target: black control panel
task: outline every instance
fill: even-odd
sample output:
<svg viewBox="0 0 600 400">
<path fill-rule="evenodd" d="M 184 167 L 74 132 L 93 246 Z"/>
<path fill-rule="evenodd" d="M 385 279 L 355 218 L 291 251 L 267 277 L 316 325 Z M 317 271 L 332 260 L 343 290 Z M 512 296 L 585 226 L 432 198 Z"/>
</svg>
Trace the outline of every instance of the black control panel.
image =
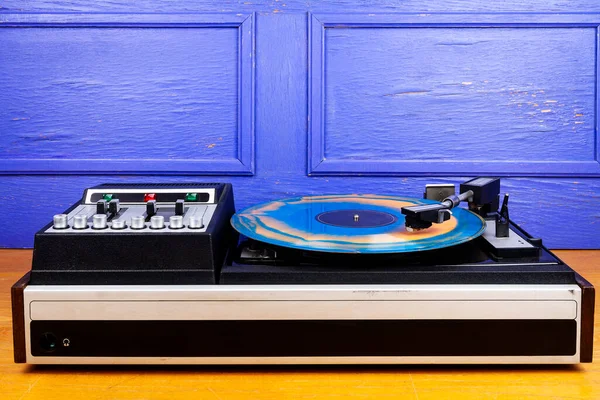
<svg viewBox="0 0 600 400">
<path fill-rule="evenodd" d="M 234 212 L 233 190 L 230 184 L 217 183 L 211 184 L 201 183 L 197 184 L 108 184 L 86 189 L 81 200 L 64 212 L 54 216 L 53 221 L 35 235 L 31 284 L 216 284 L 226 252 L 236 235 L 229 222 Z"/>
</svg>

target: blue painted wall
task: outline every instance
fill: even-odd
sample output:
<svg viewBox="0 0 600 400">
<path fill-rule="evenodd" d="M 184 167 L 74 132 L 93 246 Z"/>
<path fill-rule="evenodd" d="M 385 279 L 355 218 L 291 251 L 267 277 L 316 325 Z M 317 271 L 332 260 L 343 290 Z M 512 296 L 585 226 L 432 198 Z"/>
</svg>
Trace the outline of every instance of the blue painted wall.
<svg viewBox="0 0 600 400">
<path fill-rule="evenodd" d="M 512 217 L 553 248 L 600 248 L 600 186 L 598 96 L 600 3 L 596 0 L 504 1 L 460 0 L 356 1 L 188 1 L 80 1 L 6 0 L 0 4 L 0 223 L 0 247 L 31 247 L 34 232 L 77 199 L 85 187 L 114 181 L 232 181 L 238 209 L 263 201 L 302 194 L 359 192 L 419 196 L 425 183 L 457 182 L 479 174 L 503 176 L 503 190 L 511 194 Z"/>
</svg>

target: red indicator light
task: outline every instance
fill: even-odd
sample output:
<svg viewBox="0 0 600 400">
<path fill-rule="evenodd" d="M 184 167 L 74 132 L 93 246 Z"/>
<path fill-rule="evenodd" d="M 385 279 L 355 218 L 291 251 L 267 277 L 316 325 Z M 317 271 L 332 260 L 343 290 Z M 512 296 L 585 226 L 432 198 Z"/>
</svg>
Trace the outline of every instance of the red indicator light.
<svg viewBox="0 0 600 400">
<path fill-rule="evenodd" d="M 148 193 L 144 195 L 144 202 L 147 202 L 152 200 L 156 200 L 156 194 L 152 193 Z"/>
</svg>

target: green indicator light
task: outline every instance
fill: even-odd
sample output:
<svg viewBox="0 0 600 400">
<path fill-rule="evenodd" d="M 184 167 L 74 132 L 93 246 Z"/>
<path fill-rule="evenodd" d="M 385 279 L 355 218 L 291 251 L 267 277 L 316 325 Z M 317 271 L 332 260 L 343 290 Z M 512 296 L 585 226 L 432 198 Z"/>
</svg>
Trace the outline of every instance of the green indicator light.
<svg viewBox="0 0 600 400">
<path fill-rule="evenodd" d="M 197 193 L 187 193 L 185 197 L 185 201 L 188 201 L 193 202 L 197 201 Z"/>
<path fill-rule="evenodd" d="M 104 194 L 103 197 L 103 199 L 109 202 L 113 199 L 113 194 Z"/>
</svg>

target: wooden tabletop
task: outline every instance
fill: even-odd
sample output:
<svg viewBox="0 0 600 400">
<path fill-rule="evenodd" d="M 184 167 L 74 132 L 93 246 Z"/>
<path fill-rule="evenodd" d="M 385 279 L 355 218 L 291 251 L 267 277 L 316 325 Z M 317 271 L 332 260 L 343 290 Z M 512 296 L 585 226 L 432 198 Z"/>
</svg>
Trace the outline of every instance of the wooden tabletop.
<svg viewBox="0 0 600 400">
<path fill-rule="evenodd" d="M 600 349 L 595 348 L 595 363 L 572 366 L 310 366 L 231 367 L 201 366 L 31 366 L 13 363 L 10 303 L 10 286 L 31 267 L 31 250 L 0 250 L 0 399 L 88 399 L 175 399 L 179 398 L 202 399 L 284 399 L 291 398 L 312 399 L 375 398 L 382 399 L 524 399 L 600 399 Z M 600 251 L 556 251 L 560 257 L 594 284 L 600 286 Z M 596 338 L 600 330 L 598 324 L 600 318 L 596 315 Z"/>
</svg>

